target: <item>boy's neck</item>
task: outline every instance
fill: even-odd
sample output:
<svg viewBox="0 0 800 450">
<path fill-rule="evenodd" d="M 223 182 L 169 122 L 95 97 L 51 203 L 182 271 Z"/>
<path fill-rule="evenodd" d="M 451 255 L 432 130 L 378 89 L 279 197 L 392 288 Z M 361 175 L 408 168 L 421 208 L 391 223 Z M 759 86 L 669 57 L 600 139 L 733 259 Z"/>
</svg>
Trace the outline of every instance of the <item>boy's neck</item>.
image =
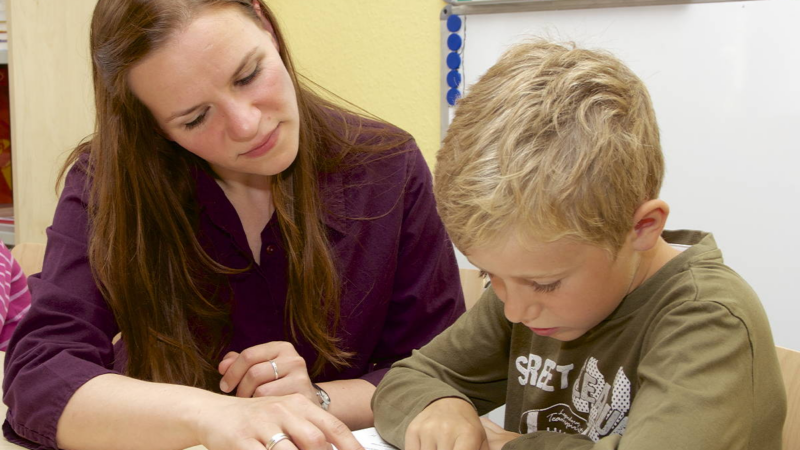
<svg viewBox="0 0 800 450">
<path fill-rule="evenodd" d="M 655 274 L 669 261 L 681 253 L 681 252 L 671 246 L 660 236 L 658 241 L 654 247 L 647 251 L 641 254 L 641 258 L 637 273 L 634 278 L 633 285 L 631 292 Z"/>
</svg>

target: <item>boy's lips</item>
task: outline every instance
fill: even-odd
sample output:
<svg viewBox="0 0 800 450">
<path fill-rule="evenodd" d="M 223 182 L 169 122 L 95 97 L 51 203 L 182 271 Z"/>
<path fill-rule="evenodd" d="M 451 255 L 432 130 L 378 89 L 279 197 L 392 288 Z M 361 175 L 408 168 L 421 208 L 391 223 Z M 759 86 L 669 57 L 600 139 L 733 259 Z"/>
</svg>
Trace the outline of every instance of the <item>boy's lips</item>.
<svg viewBox="0 0 800 450">
<path fill-rule="evenodd" d="M 553 334 L 558 331 L 559 327 L 545 328 L 537 328 L 529 327 L 530 330 L 536 334 L 542 336 L 549 336 Z"/>
</svg>

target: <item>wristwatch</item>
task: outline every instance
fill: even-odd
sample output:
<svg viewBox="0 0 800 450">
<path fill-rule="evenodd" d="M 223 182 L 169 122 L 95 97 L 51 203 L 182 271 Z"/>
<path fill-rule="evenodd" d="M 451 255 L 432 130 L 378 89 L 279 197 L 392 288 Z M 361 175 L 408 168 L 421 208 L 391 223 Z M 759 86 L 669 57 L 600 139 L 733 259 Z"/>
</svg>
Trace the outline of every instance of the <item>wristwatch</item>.
<svg viewBox="0 0 800 450">
<path fill-rule="evenodd" d="M 328 411 L 331 401 L 329 395 L 318 385 L 312 382 L 312 386 L 316 389 L 316 394 L 319 398 L 320 404 L 323 410 Z"/>
</svg>

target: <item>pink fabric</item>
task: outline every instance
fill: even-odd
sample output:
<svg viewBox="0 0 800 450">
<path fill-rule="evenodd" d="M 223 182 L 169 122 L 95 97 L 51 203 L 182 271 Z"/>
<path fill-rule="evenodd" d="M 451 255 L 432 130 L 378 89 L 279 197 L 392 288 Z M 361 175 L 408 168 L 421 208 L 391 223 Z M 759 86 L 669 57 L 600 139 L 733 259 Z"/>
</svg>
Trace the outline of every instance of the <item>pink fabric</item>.
<svg viewBox="0 0 800 450">
<path fill-rule="evenodd" d="M 20 266 L 12 256 L 8 248 L 0 241 L 0 351 L 6 351 L 12 334 L 20 319 L 26 314 L 30 307 L 31 299 L 27 284 L 27 278 Z"/>
</svg>

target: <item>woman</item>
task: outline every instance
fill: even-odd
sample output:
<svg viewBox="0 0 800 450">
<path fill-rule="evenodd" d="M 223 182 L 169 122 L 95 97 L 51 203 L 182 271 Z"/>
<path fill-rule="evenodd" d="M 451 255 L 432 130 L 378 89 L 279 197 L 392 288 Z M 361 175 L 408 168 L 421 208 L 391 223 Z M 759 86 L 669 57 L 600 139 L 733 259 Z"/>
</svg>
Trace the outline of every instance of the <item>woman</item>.
<svg viewBox="0 0 800 450">
<path fill-rule="evenodd" d="M 9 406 L 5 436 L 32 448 L 107 449 L 111 448 L 176 449 L 201 444 L 214 449 L 323 449 L 332 443 L 342 450 L 359 448 L 348 430 L 372 425 L 369 398 L 390 364 L 427 342 L 464 312 L 453 251 L 434 209 L 428 168 L 412 140 L 394 127 L 341 111 L 300 85 L 275 22 L 262 0 L 99 0 L 92 22 L 92 51 L 98 128 L 92 139 L 75 150 L 49 237 L 43 272 L 30 280 L 35 303 L 12 340 L 6 360 L 4 400 Z M 119 331 L 123 339 L 114 347 L 110 341 Z"/>
</svg>

